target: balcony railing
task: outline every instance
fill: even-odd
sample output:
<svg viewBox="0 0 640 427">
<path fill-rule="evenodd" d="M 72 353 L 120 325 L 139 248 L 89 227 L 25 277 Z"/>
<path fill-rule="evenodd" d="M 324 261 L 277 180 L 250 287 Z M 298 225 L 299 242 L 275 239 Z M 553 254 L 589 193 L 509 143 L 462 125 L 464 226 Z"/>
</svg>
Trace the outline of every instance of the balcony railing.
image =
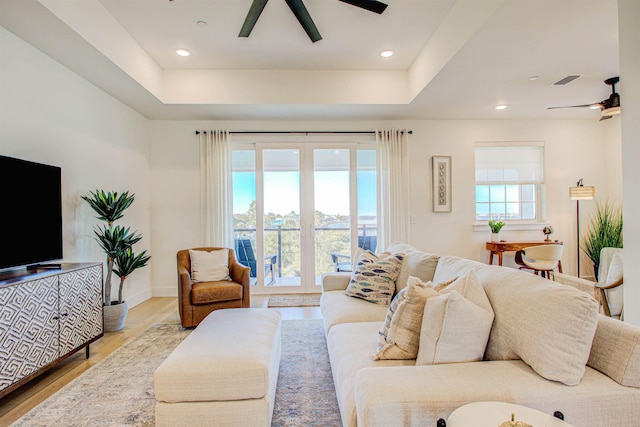
<svg viewBox="0 0 640 427">
<path fill-rule="evenodd" d="M 276 233 L 277 277 L 282 278 L 283 256 L 283 242 L 283 234 L 290 232 L 301 232 L 300 227 L 284 227 L 280 225 L 264 229 L 265 235 L 268 233 Z M 377 235 L 377 226 L 363 224 L 358 227 L 358 233 L 359 243 L 364 242 L 366 237 L 370 237 L 374 238 L 374 244 L 371 249 L 375 251 L 375 238 Z M 255 228 L 235 228 L 233 231 L 236 239 L 243 238 L 251 239 L 254 249 L 256 248 Z M 315 233 L 325 231 L 348 232 L 352 229 L 348 227 L 328 227 L 314 227 Z M 343 248 L 337 250 L 343 252 L 350 253 L 350 247 L 349 245 L 350 235 L 346 234 L 346 239 L 336 246 Z M 264 252 L 265 258 L 269 253 L 273 253 L 273 248 L 271 247 Z M 357 246 L 363 247 L 363 243 Z M 244 234 L 250 234 L 250 236 L 242 235 Z M 241 262 L 243 261 L 238 257 Z"/>
</svg>

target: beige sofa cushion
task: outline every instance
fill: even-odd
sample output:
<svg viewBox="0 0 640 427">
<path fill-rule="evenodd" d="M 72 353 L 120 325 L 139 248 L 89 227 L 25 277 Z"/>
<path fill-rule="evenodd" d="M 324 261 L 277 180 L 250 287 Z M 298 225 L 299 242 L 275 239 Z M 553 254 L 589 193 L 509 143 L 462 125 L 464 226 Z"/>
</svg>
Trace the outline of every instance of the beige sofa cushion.
<svg viewBox="0 0 640 427">
<path fill-rule="evenodd" d="M 406 427 L 435 427 L 438 418 L 446 419 L 453 410 L 465 404 L 477 401 L 505 401 L 533 408 L 548 414 L 561 411 L 569 424 L 576 427 L 617 426 L 637 425 L 637 421 L 640 417 L 640 390 L 621 386 L 595 370 L 588 367 L 580 384 L 574 387 L 570 387 L 544 379 L 521 360 L 489 361 L 409 367 L 362 368 L 356 377 L 355 398 L 358 414 L 358 426 L 375 427 L 401 426 Z M 344 424 L 353 427 L 354 423 Z"/>
<path fill-rule="evenodd" d="M 395 283 L 401 268 L 404 257 L 401 253 L 387 255 L 383 254 L 379 256 L 369 251 L 365 251 L 358 259 L 357 267 L 352 274 L 349 284 L 345 292 L 349 296 L 363 299 L 372 303 L 388 306 L 395 292 Z"/>
<path fill-rule="evenodd" d="M 377 352 L 372 355 L 372 360 L 389 359 L 415 359 L 418 353 L 418 347 L 420 339 L 420 331 L 425 304 L 428 299 L 439 294 L 431 286 L 422 282 L 418 278 L 410 277 L 406 287 L 395 296 L 387 312 L 385 320 L 378 334 Z"/>
<path fill-rule="evenodd" d="M 429 298 L 425 304 L 416 363 L 418 365 L 428 365 L 444 363 L 469 362 L 482 360 L 493 321 L 494 314 L 488 299 L 474 272 L 470 271 L 442 291 L 440 295 Z"/>
<path fill-rule="evenodd" d="M 338 324 L 356 322 L 370 322 L 375 321 L 381 323 L 384 321 L 388 308 L 387 306 L 376 304 L 372 304 L 362 299 L 347 296 L 344 291 L 331 291 L 323 292 L 321 296 L 320 308 L 326 333 L 328 333 L 332 327 Z M 376 337 L 375 333 L 371 338 L 373 343 L 375 344 Z"/>
<path fill-rule="evenodd" d="M 598 304 L 593 297 L 572 287 L 559 284 L 532 274 L 504 267 L 495 267 L 476 270 L 494 310 L 495 318 L 485 355 L 487 360 L 505 360 L 521 358 L 539 374 L 545 378 L 569 385 L 575 385 L 579 383 L 584 373 L 596 327 Z"/>
<path fill-rule="evenodd" d="M 588 363 L 589 366 L 602 372 L 621 385 L 640 388 L 640 330 L 626 323 L 599 314 L 597 327 Z"/>
<path fill-rule="evenodd" d="M 383 368 L 397 366 L 404 366 L 415 367 L 415 360 L 383 360 L 373 361 L 369 356 L 376 348 L 376 335 L 382 322 L 357 322 L 336 325 L 332 327 L 327 336 L 327 345 L 329 353 L 336 394 L 344 427 L 357 427 L 355 393 L 356 376 L 361 369 L 369 367 Z M 376 385 L 384 389 L 385 385 Z"/>
<path fill-rule="evenodd" d="M 421 251 L 410 245 L 402 243 L 392 243 L 386 251 L 393 253 L 401 253 L 405 254 L 401 270 L 396 281 L 396 293 L 405 287 L 410 276 L 416 277 L 425 283 L 433 280 L 435 271 L 440 257 L 441 256 Z"/>
</svg>

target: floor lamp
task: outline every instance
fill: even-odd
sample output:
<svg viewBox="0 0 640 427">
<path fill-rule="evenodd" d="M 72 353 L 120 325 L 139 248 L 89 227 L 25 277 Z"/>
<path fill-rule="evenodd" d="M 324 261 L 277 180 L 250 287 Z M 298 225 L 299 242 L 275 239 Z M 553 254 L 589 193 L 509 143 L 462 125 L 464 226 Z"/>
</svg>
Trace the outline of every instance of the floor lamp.
<svg viewBox="0 0 640 427">
<path fill-rule="evenodd" d="M 569 193 L 570 199 L 576 201 L 576 225 L 577 231 L 576 235 L 577 245 L 577 276 L 580 277 L 580 213 L 579 204 L 580 200 L 593 200 L 595 195 L 595 186 L 583 186 L 583 179 L 581 178 L 577 183 L 575 187 L 569 187 Z"/>
</svg>

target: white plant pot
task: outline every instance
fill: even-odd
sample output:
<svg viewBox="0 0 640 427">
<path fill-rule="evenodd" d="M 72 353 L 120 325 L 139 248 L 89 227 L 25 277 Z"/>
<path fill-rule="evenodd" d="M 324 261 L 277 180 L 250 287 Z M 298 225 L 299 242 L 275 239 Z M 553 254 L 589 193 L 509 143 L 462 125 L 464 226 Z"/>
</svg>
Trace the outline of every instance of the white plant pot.
<svg viewBox="0 0 640 427">
<path fill-rule="evenodd" d="M 121 330 L 124 326 L 125 321 L 128 313 L 128 305 L 126 301 L 122 303 L 114 305 L 103 306 L 104 318 L 104 332 L 112 332 Z"/>
<path fill-rule="evenodd" d="M 492 231 L 491 236 L 491 242 L 499 242 L 500 240 L 499 233 L 493 233 Z"/>
</svg>

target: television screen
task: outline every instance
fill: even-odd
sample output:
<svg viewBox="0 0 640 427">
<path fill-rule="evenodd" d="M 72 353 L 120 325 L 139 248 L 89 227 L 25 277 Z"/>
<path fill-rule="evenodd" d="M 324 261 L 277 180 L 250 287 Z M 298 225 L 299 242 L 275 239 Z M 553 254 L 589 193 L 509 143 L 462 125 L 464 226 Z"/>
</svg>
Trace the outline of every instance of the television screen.
<svg viewBox="0 0 640 427">
<path fill-rule="evenodd" d="M 61 168 L 4 156 L 0 156 L 0 196 L 2 200 L 0 210 L 1 243 L 0 248 L 0 269 L 30 265 L 62 258 L 62 216 L 61 193 Z"/>
</svg>

